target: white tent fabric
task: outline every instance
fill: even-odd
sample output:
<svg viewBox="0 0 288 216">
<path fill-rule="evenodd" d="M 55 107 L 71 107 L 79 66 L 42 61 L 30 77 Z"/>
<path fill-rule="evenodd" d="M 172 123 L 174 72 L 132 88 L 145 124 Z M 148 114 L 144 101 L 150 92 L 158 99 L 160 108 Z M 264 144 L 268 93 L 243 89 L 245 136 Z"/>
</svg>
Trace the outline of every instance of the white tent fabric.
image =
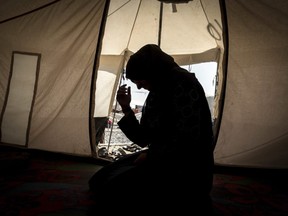
<svg viewBox="0 0 288 216">
<path fill-rule="evenodd" d="M 88 0 L 78 1 L 74 0 L 52 1 L 47 0 L 29 1 L 19 1 L 15 0 L 7 1 L 1 0 L 0 7 L 0 83 L 1 93 L 0 97 L 1 119 L 1 142 L 8 144 L 25 146 L 32 148 L 78 155 L 91 155 L 91 150 L 89 130 L 89 116 L 91 83 L 95 53 L 98 41 L 99 31 L 103 17 L 103 12 L 106 1 L 102 0 L 94 1 Z M 11 71 L 15 66 L 12 61 L 15 50 L 27 58 L 32 55 L 40 55 L 41 59 L 37 70 L 30 74 L 36 76 L 28 94 L 33 94 L 32 100 L 22 93 L 26 92 L 25 79 L 18 81 L 18 94 L 12 94 L 12 84 L 17 74 Z M 30 99 L 29 110 L 22 112 L 23 101 Z M 12 121 L 5 121 L 15 114 L 19 116 Z M 11 99 L 16 102 L 13 106 L 9 106 Z M 26 60 L 21 66 L 28 65 L 30 61 Z M 18 69 L 19 74 L 26 71 Z"/>
<path fill-rule="evenodd" d="M 227 78 L 225 100 L 219 135 L 215 151 L 215 158 L 217 163 L 235 166 L 241 166 L 275 168 L 288 168 L 288 99 L 287 95 L 288 91 L 288 42 L 287 38 L 288 32 L 288 1 L 255 0 L 251 1 L 240 0 L 234 1 L 226 1 L 229 40 Z"/>
<path fill-rule="evenodd" d="M 221 165 L 269 168 L 287 168 L 288 116 L 288 100 L 286 96 L 288 85 L 288 33 L 288 1 L 274 0 L 193 0 L 186 3 L 162 3 L 156 0 L 82 0 L 38 0 L 8 1 L 0 0 L 0 72 L 1 144 L 18 146 L 84 156 L 95 156 L 95 142 L 94 117 L 104 117 L 110 112 L 118 82 L 126 62 L 131 54 L 147 43 L 159 44 L 163 50 L 172 55 L 180 65 L 214 61 L 218 63 L 217 89 L 214 109 L 216 142 L 215 151 L 215 163 Z"/>
<path fill-rule="evenodd" d="M 189 55 L 197 53 L 202 53 L 217 47 L 215 39 L 211 36 L 207 30 L 208 21 L 206 15 L 208 16 L 202 8 L 212 7 L 217 8 L 217 1 L 203 1 L 195 0 L 188 3 L 177 4 L 173 10 L 173 4 L 163 4 L 163 10 L 161 16 L 161 2 L 153 0 L 136 0 L 132 1 L 122 0 L 112 0 L 110 6 L 107 19 L 107 23 L 105 29 L 105 36 L 103 40 L 102 55 L 119 55 L 127 50 L 134 52 L 147 43 L 153 43 L 158 44 L 160 39 L 161 48 L 167 52 L 176 55 Z"/>
</svg>

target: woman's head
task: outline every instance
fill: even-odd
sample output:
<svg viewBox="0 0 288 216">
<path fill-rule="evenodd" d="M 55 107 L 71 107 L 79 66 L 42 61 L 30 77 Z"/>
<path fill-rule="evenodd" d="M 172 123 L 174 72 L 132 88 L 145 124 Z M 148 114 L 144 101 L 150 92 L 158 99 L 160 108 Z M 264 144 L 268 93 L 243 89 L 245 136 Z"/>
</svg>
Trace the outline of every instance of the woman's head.
<svg viewBox="0 0 288 216">
<path fill-rule="evenodd" d="M 171 73 L 171 69 L 176 66 L 178 66 L 174 61 L 172 57 L 161 50 L 160 47 L 154 44 L 149 44 L 144 46 L 134 54 L 130 58 L 127 64 L 126 69 L 126 78 L 131 79 L 129 80 L 136 81 L 145 80 L 151 83 L 159 81 L 163 79 Z"/>
</svg>

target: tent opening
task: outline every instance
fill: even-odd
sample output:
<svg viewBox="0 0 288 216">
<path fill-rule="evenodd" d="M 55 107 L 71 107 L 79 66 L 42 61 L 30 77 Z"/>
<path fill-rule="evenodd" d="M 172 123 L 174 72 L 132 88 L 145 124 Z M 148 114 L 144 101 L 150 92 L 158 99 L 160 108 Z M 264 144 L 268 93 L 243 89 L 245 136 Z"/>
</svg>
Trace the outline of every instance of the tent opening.
<svg viewBox="0 0 288 216">
<path fill-rule="evenodd" d="M 206 93 L 212 116 L 212 120 L 216 122 L 218 115 L 217 103 L 221 89 L 219 90 L 218 77 L 221 83 L 222 42 L 221 31 L 221 15 L 218 1 L 201 1 L 197 0 L 177 4 L 177 13 L 173 9 L 174 5 L 167 3 L 164 4 L 159 1 L 121 1 L 111 0 L 110 3 L 102 43 L 95 92 L 94 117 L 95 131 L 93 127 L 93 139 L 96 135 L 96 143 L 93 142 L 92 150 L 98 158 L 104 159 L 115 160 L 122 155 L 139 150 L 137 146 L 130 142 L 120 130 L 117 123 L 122 118 L 122 112 L 116 102 L 115 98 L 117 89 L 120 84 L 125 82 L 132 87 L 132 99 L 131 106 L 139 119 L 141 118 L 143 104 L 148 94 L 147 90 L 137 89 L 135 85 L 128 80 L 121 79 L 127 61 L 132 54 L 145 44 L 157 44 L 166 52 L 172 56 L 177 64 L 196 74 Z M 130 149 L 124 149 L 129 145 Z M 123 20 L 125 20 L 125 25 L 123 25 Z"/>
</svg>

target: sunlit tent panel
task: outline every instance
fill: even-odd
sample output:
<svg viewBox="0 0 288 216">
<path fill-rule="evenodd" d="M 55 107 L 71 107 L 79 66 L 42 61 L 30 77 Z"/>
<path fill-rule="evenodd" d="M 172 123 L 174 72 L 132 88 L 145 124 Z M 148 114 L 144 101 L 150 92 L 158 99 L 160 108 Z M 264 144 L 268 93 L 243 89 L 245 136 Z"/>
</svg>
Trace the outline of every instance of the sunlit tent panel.
<svg viewBox="0 0 288 216">
<path fill-rule="evenodd" d="M 7 97 L 6 99 L 7 101 L 3 115 L 3 119 L 1 127 L 2 140 L 3 142 L 19 144 L 20 145 L 25 146 L 28 138 L 26 134 L 29 134 L 29 118 L 31 111 L 32 113 L 31 107 L 33 107 L 33 101 L 35 89 L 37 82 L 37 76 L 40 58 L 40 56 L 38 55 L 26 53 L 18 53 L 14 52 L 12 56 L 11 69 L 11 77 L 9 83 L 9 87 Z"/>
<path fill-rule="evenodd" d="M 94 117 L 107 117 L 110 113 L 109 114 L 110 106 L 110 102 L 112 98 L 112 94 L 114 85 L 116 82 L 116 76 L 115 74 L 104 71 L 99 70 L 97 74 L 97 78 L 95 96 L 95 103 L 97 108 L 94 111 Z"/>
</svg>

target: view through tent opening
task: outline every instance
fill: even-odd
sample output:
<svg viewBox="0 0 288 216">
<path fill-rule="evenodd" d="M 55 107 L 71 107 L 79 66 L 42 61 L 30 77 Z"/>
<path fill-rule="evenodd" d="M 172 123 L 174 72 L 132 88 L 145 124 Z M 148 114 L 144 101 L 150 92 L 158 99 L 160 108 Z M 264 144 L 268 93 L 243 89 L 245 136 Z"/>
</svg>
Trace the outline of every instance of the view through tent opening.
<svg viewBox="0 0 288 216">
<path fill-rule="evenodd" d="M 110 160 L 116 160 L 120 157 L 124 155 L 134 153 L 138 151 L 143 150 L 139 146 L 131 142 L 122 132 L 118 126 L 118 122 L 123 116 L 120 105 L 116 103 L 116 98 L 115 96 L 112 111 L 108 116 L 104 131 L 102 135 L 102 138 L 98 144 L 98 156 Z M 206 94 L 207 101 L 208 101 L 213 121 L 213 113 L 214 99 L 216 83 L 217 62 L 208 62 L 206 63 L 202 63 L 190 65 L 185 65 L 181 66 L 189 71 L 194 73 L 199 81 L 202 85 Z M 131 106 L 138 120 L 140 120 L 142 113 L 142 108 L 144 104 L 149 92 L 144 89 L 137 89 L 137 86 L 128 79 L 120 79 L 119 85 L 128 84 L 126 85 L 131 86 L 131 93 L 132 95 Z"/>
</svg>

